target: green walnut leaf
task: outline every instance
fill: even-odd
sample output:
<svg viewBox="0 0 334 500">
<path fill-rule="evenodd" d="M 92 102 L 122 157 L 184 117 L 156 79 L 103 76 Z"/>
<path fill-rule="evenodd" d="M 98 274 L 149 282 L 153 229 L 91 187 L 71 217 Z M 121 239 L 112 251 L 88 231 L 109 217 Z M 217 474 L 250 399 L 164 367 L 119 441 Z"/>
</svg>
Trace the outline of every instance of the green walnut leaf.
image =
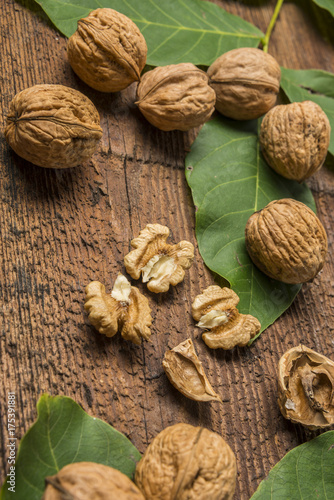
<svg viewBox="0 0 334 500">
<path fill-rule="evenodd" d="M 313 0 L 315 4 L 316 4 L 320 7 L 327 10 L 334 16 L 334 0 Z"/>
<path fill-rule="evenodd" d="M 330 141 L 329 152 L 334 156 L 334 74 L 320 70 L 294 70 L 285 68 L 281 68 L 282 73 L 281 82 L 281 86 L 288 99 L 292 102 L 301 102 L 307 100 L 313 101 L 319 105 L 326 114 L 330 122 L 332 132 Z"/>
<path fill-rule="evenodd" d="M 312 440 L 297 447 L 287 453 L 279 463 L 274 466 L 266 479 L 261 482 L 259 487 L 250 500 L 329 500 L 334 498 L 334 431 L 329 431 Z"/>
<path fill-rule="evenodd" d="M 224 52 L 236 48 L 245 46 L 258 47 L 263 34 L 259 29 L 237 16 L 228 13 L 218 6 L 210 2 L 201 0 L 175 0 L 166 2 L 165 0 L 93 0 L 36 0 L 60 32 L 69 37 L 76 31 L 78 19 L 88 16 L 90 11 L 103 7 L 112 8 L 124 14 L 134 21 L 146 39 L 148 50 L 147 65 L 157 66 L 187 62 L 199 65 L 209 65 Z"/>
<path fill-rule="evenodd" d="M 241 313 L 253 314 L 262 324 L 261 332 L 283 313 L 289 306 L 300 289 L 300 285 L 287 285 L 271 279 L 258 270 L 251 261 L 246 250 L 244 232 L 247 221 L 251 214 L 267 205 L 272 200 L 284 198 L 294 198 L 306 204 L 315 210 L 312 194 L 305 184 L 301 185 L 294 181 L 287 180 L 275 173 L 266 163 L 260 153 L 257 134 L 258 122 L 234 122 L 221 117 L 217 117 L 202 127 L 186 158 L 186 178 L 191 189 L 196 210 L 196 237 L 201 255 L 205 263 L 210 269 L 230 283 L 231 287 L 240 297 L 239 309 Z"/>
<path fill-rule="evenodd" d="M 15 494 L 8 489 L 10 485 L 7 480 L 1 490 L 0 499 L 5 500 L 15 498 L 15 500 L 40 500 L 44 490 L 44 481 L 45 477 L 56 474 L 65 465 L 76 462 L 89 461 L 107 465 L 119 470 L 132 479 L 135 469 L 136 463 L 141 457 L 138 451 L 125 436 L 106 423 L 101 420 L 90 416 L 74 401 L 70 397 L 60 396 L 51 397 L 50 395 L 44 394 L 37 403 L 38 418 L 22 439 L 19 448 L 15 465 Z"/>
</svg>

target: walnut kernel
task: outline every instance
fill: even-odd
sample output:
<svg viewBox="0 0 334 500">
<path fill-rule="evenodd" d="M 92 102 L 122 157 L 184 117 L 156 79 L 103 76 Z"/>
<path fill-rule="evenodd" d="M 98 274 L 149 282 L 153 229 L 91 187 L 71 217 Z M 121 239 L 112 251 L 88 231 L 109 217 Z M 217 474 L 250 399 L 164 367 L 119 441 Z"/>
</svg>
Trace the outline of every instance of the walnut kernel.
<svg viewBox="0 0 334 500">
<path fill-rule="evenodd" d="M 102 131 L 98 112 L 93 104 L 88 98 L 78 91 L 61 85 L 49 85 L 45 84 L 31 87 L 19 92 L 12 100 L 7 118 L 7 124 L 5 130 L 5 137 L 8 143 L 18 155 L 36 165 L 47 168 L 66 168 L 73 167 L 82 163 L 90 158 L 102 136 Z"/>
<path fill-rule="evenodd" d="M 98 281 L 94 281 L 87 285 L 86 290 L 85 309 L 88 314 L 91 323 L 100 333 L 112 338 L 119 330 L 124 339 L 129 340 L 136 344 L 140 344 L 143 338 L 147 341 L 151 335 L 150 328 L 152 322 L 151 311 L 147 298 L 141 294 L 137 288 L 131 286 L 129 282 L 123 275 L 119 274 L 116 280 L 111 294 L 105 293 L 105 286 Z"/>
<path fill-rule="evenodd" d="M 142 281 L 146 283 L 149 290 L 156 293 L 168 291 L 170 285 L 174 286 L 182 281 L 185 274 L 185 270 L 191 267 L 194 256 L 194 247 L 189 241 L 182 241 L 175 245 L 170 245 L 166 243 L 169 233 L 168 227 L 157 224 L 149 224 L 140 232 L 139 236 L 131 241 L 131 245 L 134 249 L 124 257 L 124 263 L 127 271 L 133 279 L 139 279 L 142 274 Z"/>
<path fill-rule="evenodd" d="M 195 297 L 192 307 L 192 314 L 194 319 L 198 321 L 197 326 L 207 330 L 202 336 L 205 343 L 211 348 L 216 348 L 231 349 L 236 346 L 244 346 L 261 330 L 261 324 L 255 317 L 239 313 L 236 307 L 239 302 L 239 298 L 235 292 L 228 288 L 222 288 L 216 285 L 212 285 L 205 289 L 202 294 Z"/>
<path fill-rule="evenodd" d="M 93 11 L 85 18 L 79 20 L 77 30 L 68 40 L 67 51 L 69 61 L 73 70 L 86 84 L 99 91 L 106 92 L 115 92 L 125 88 L 134 82 L 140 80 L 140 75 L 146 63 L 147 48 L 145 40 L 137 26 L 126 16 L 110 8 L 100 8 Z"/>
<path fill-rule="evenodd" d="M 254 264 L 263 272 L 271 278 L 290 284 L 303 283 L 312 280 L 323 267 L 327 251 L 327 236 L 325 230 L 320 221 L 311 209 L 302 203 L 293 199 L 283 199 L 270 202 L 266 207 L 252 215 L 248 220 L 245 231 L 247 250 Z"/>
</svg>

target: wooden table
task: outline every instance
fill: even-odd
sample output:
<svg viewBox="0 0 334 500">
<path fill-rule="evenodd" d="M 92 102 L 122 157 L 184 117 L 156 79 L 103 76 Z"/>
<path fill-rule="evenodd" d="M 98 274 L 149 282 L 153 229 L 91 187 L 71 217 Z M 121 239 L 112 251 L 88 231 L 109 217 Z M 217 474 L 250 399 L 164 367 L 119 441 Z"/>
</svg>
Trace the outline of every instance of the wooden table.
<svg viewBox="0 0 334 500">
<path fill-rule="evenodd" d="M 235 499 L 247 500 L 273 466 L 292 448 L 315 436 L 281 417 L 277 402 L 277 362 L 284 351 L 300 342 L 334 359 L 333 258 L 330 251 L 324 269 L 311 285 L 305 285 L 289 310 L 278 320 L 249 348 L 236 348 L 231 351 L 210 351 L 201 340 L 190 314 L 192 299 L 214 281 L 196 249 L 195 260 L 183 283 L 160 296 L 148 293 L 153 315 L 152 342 L 137 346 L 126 342 L 119 335 L 111 339 L 101 336 L 90 326 L 83 308 L 85 286 L 92 280 L 101 280 L 109 291 L 118 272 L 124 272 L 123 258 L 130 248 L 129 242 L 148 223 L 158 222 L 171 228 L 173 242 L 186 239 L 196 244 L 194 209 L 184 173 L 184 159 L 196 132 L 162 132 L 149 125 L 134 106 L 135 85 L 114 95 L 101 94 L 87 87 L 72 72 L 66 57 L 66 39 L 59 34 L 32 0 L 1 0 L 1 124 L 3 129 L 10 100 L 22 89 L 40 83 L 59 83 L 78 89 L 87 95 L 98 108 L 104 133 L 98 150 L 91 160 L 81 167 L 59 171 L 36 167 L 14 155 L 1 134 L 0 227 L 1 399 L 2 430 L 1 481 L 7 469 L 5 402 L 8 391 L 15 391 L 17 399 L 17 437 L 21 438 L 36 418 L 36 402 L 42 393 L 67 395 L 75 399 L 90 414 L 105 420 L 127 436 L 142 453 L 158 431 L 179 421 L 202 425 L 223 435 L 237 455 L 238 477 Z M 297 69 L 318 68 L 334 71 L 334 50 L 328 37 L 333 35 L 330 15 L 304 1 L 284 4 L 268 49 L 281 65 Z M 195 402 L 185 398 L 170 385 L 162 369 L 164 351 L 191 337 L 212 385 L 222 396 L 224 404 Z M 317 204 L 318 214 L 328 233 L 330 249 L 333 244 L 334 210 L 333 165 L 328 164 L 309 181 Z M 274 8 L 275 1 L 216 1 L 219 5 L 253 23 L 265 32 Z"/>
</svg>

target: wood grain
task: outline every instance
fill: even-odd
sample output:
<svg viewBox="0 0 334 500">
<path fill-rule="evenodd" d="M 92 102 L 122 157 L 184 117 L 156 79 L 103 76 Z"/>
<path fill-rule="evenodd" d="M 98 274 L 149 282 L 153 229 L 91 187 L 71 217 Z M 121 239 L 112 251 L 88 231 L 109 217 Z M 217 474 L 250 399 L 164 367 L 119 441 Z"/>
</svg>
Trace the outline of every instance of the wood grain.
<svg viewBox="0 0 334 500">
<path fill-rule="evenodd" d="M 66 41 L 51 25 L 32 1 L 2 0 L 1 33 L 1 131 L 4 126 L 10 100 L 18 91 L 38 83 L 57 83 L 70 86 L 84 92 L 98 108 L 104 133 L 99 149 L 90 162 L 76 169 L 57 171 L 38 168 L 17 157 L 10 149 L 1 134 L 0 167 L 0 253 L 1 257 L 0 296 L 1 331 L 0 342 L 1 367 L 0 390 L 1 416 L 1 482 L 7 470 L 6 393 L 15 391 L 17 398 L 17 437 L 21 438 L 36 418 L 36 403 L 42 392 L 71 396 L 91 415 L 102 418 L 129 437 L 142 453 L 151 439 L 166 426 L 179 422 L 202 425 L 223 435 L 237 455 L 238 479 L 235 500 L 247 500 L 272 467 L 290 449 L 314 436 L 281 417 L 277 403 L 277 362 L 284 351 L 300 342 L 334 359 L 333 257 L 330 251 L 324 270 L 311 285 L 305 285 L 290 309 L 249 348 L 236 348 L 230 352 L 210 351 L 201 340 L 190 313 L 192 299 L 214 281 L 196 249 L 195 263 L 182 283 L 162 296 L 149 293 L 144 285 L 137 285 L 149 298 L 153 315 L 152 342 L 140 346 L 130 345 L 118 336 L 107 340 L 92 329 L 83 310 L 84 287 L 92 280 L 100 280 L 110 291 L 117 272 L 124 272 L 123 258 L 130 248 L 129 242 L 147 223 L 158 222 L 171 228 L 171 242 L 187 239 L 196 245 L 194 210 L 184 174 L 184 158 L 196 133 L 162 132 L 149 125 L 134 106 L 135 85 L 115 95 L 100 94 L 85 86 L 72 72 L 66 59 Z M 329 15 L 300 1 L 284 4 L 268 49 L 281 65 L 293 68 L 318 68 L 334 71 L 334 59 Z M 188 337 L 192 339 L 214 389 L 222 395 L 224 403 L 201 404 L 186 399 L 173 388 L 164 374 L 161 363 L 165 351 Z M 310 180 L 320 217 L 329 235 L 329 249 L 333 246 L 334 209 L 333 166 L 327 165 Z M 273 11 L 275 1 L 219 1 L 215 3 L 253 23 L 265 32 Z"/>
</svg>

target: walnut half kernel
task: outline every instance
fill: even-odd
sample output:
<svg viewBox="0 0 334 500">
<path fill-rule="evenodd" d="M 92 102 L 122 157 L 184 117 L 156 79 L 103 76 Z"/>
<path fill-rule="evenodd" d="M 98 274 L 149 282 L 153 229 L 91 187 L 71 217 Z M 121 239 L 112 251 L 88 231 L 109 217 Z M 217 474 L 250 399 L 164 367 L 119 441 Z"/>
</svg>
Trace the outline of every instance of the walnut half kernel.
<svg viewBox="0 0 334 500">
<path fill-rule="evenodd" d="M 124 339 L 129 340 L 136 344 L 141 344 L 142 337 L 147 341 L 151 335 L 150 328 L 152 322 L 151 311 L 147 298 L 141 294 L 137 288 L 131 286 L 129 282 L 123 275 L 119 274 L 116 280 L 111 294 L 105 293 L 105 286 L 101 283 L 97 281 L 91 282 L 86 288 L 85 310 L 87 311 L 91 323 L 100 333 L 112 338 L 119 330 Z"/>
<path fill-rule="evenodd" d="M 142 275 L 142 281 L 147 284 L 149 290 L 156 293 L 168 291 L 170 285 L 174 286 L 181 282 L 184 278 L 185 270 L 191 267 L 194 256 L 194 247 L 189 241 L 182 241 L 175 245 L 165 243 L 170 233 L 168 227 L 157 224 L 149 224 L 140 232 L 139 236 L 131 241 L 131 246 L 135 249 L 125 256 L 124 261 L 126 270 L 133 279 L 139 279 Z"/>
<path fill-rule="evenodd" d="M 198 295 L 194 300 L 192 307 L 192 314 L 194 319 L 198 322 L 197 326 L 203 329 L 208 330 L 202 336 L 205 343 L 211 348 L 216 349 L 216 348 L 231 349 L 236 346 L 244 346 L 261 330 L 261 324 L 255 317 L 239 313 L 236 307 L 239 302 L 239 298 L 235 292 L 228 288 L 222 288 L 216 285 L 214 285 L 205 289 L 202 294 Z"/>
</svg>

